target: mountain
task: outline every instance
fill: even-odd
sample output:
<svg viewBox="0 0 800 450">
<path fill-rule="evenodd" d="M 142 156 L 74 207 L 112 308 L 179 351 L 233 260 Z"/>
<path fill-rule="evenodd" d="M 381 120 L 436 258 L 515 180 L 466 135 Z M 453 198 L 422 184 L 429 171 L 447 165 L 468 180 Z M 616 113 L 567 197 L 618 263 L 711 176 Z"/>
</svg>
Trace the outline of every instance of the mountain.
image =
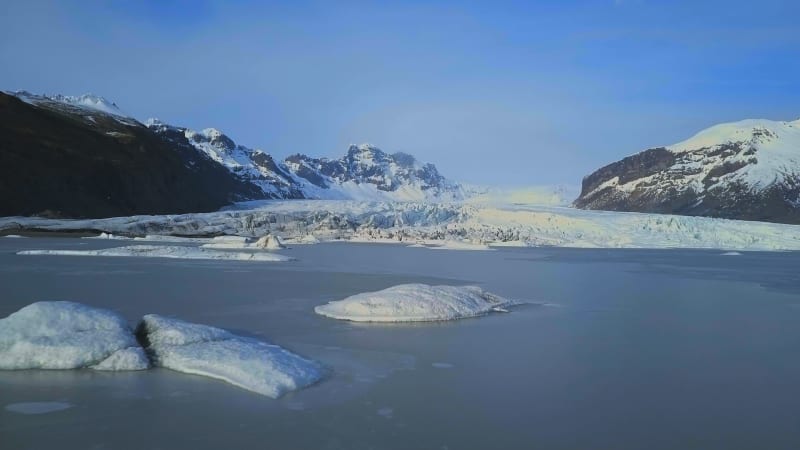
<svg viewBox="0 0 800 450">
<path fill-rule="evenodd" d="M 744 120 L 739 122 L 720 124 L 704 130 L 687 140 L 671 146 L 652 148 L 603 167 L 583 179 L 581 193 L 574 206 L 585 209 L 649 212 L 800 224 L 800 120 L 789 122 L 765 120 Z"/>
<path fill-rule="evenodd" d="M 464 196 L 460 185 L 449 181 L 439 173 L 434 165 L 421 163 L 412 156 L 404 153 L 389 154 L 370 144 L 352 145 L 341 159 L 315 158 L 301 154 L 294 154 L 281 161 L 277 161 L 266 152 L 237 144 L 229 137 L 217 129 L 209 128 L 199 131 L 168 125 L 157 119 L 149 119 L 146 125 L 155 133 L 169 139 L 182 137 L 188 140 L 198 151 L 225 168 L 233 175 L 258 187 L 263 192 L 263 198 L 298 199 L 337 199 L 391 201 L 427 201 L 458 200 Z"/>
<path fill-rule="evenodd" d="M 270 199 L 340 199 L 394 201 L 444 201 L 461 199 L 464 194 L 461 186 L 444 178 L 432 164 L 425 164 L 404 153 L 389 154 L 369 144 L 351 146 L 341 159 L 314 158 L 298 153 L 278 162 L 266 152 L 239 145 L 219 130 L 212 128 L 196 131 L 152 119 L 143 124 L 125 114 L 116 104 L 98 96 L 36 95 L 24 92 L 0 93 L 0 215 L 49 215 L 67 217 L 106 217 L 116 215 L 178 213 L 211 211 L 235 201 Z"/>
<path fill-rule="evenodd" d="M 0 215 L 37 215 L 67 217 L 103 217 L 127 215 L 213 211 L 233 201 L 248 199 L 261 193 L 253 186 L 232 177 L 227 170 L 200 154 L 187 142 L 167 142 L 134 119 L 126 116 L 113 103 L 96 96 L 67 97 L 61 96 L 38 96 L 24 92 L 12 94 L 0 92 Z"/>
</svg>

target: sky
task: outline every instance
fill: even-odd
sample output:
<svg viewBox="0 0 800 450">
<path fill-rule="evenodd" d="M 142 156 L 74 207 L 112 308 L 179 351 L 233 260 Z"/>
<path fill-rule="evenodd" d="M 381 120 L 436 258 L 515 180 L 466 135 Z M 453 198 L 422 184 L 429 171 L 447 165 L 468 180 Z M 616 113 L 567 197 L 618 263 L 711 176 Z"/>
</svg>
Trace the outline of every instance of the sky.
<svg viewBox="0 0 800 450">
<path fill-rule="evenodd" d="M 511 186 L 580 184 L 581 178 L 601 166 L 644 149 L 676 143 L 713 124 L 751 118 L 790 120 L 800 118 L 800 2 L 762 0 L 757 2 L 609 0 L 603 1 L 284 1 L 74 1 L 4 0 L 0 6 L 0 89 L 74 95 L 92 93 L 106 97 L 140 121 L 152 117 L 192 129 L 219 128 L 238 143 L 282 157 L 299 152 L 314 156 L 341 157 L 351 143 L 369 142 L 389 152 L 404 151 L 433 164 L 448 178 L 472 183 Z"/>
</svg>

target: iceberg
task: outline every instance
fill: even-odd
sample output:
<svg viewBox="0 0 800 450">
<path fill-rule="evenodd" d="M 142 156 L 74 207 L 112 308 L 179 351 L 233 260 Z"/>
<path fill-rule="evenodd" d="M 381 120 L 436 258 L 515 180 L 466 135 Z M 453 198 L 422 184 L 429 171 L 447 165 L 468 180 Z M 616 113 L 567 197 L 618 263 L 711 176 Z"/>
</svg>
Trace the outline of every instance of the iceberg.
<svg viewBox="0 0 800 450">
<path fill-rule="evenodd" d="M 504 308 L 519 303 L 485 291 L 475 286 L 434 286 L 423 284 L 402 284 L 379 291 L 357 294 L 338 301 L 333 301 L 315 308 L 316 313 L 330 318 L 360 322 L 407 322 L 452 320 L 483 315 L 493 312 L 505 312 Z"/>
<path fill-rule="evenodd" d="M 127 322 L 114 312 L 67 301 L 44 301 L 31 304 L 0 320 L 0 369 L 9 370 L 34 369 L 66 369 L 89 368 L 97 370 L 140 370 L 149 368 L 148 360 Z"/>
<path fill-rule="evenodd" d="M 254 339 L 235 335 L 223 329 L 156 315 L 145 315 L 137 330 L 137 335 L 147 346 L 147 351 L 155 365 L 181 372 L 209 377 L 221 380 L 250 391 L 276 399 L 286 392 L 302 388 L 319 381 L 325 373 L 320 364 L 292 353 L 278 346 Z"/>
<path fill-rule="evenodd" d="M 123 247 L 94 250 L 27 250 L 18 252 L 17 255 L 51 255 L 84 256 L 133 257 L 146 257 L 188 259 L 219 260 L 260 261 L 278 262 L 291 260 L 291 258 L 283 255 L 261 252 L 256 253 L 219 251 L 197 247 L 180 246 L 134 245 Z"/>
<path fill-rule="evenodd" d="M 220 240 L 216 237 L 212 242 L 201 245 L 202 248 L 221 249 L 245 249 L 268 250 L 277 250 L 285 248 L 282 241 L 279 237 L 269 234 L 268 234 L 252 242 L 246 238 L 242 238 L 229 240 Z"/>
</svg>

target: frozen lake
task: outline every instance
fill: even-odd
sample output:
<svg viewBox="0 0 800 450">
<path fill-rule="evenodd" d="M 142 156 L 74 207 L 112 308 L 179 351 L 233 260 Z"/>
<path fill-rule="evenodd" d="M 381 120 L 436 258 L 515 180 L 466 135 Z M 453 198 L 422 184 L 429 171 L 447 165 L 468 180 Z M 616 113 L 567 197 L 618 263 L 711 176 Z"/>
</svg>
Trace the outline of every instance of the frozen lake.
<svg viewBox="0 0 800 450">
<path fill-rule="evenodd" d="M 172 449 L 176 448 L 443 449 L 599 449 L 752 448 L 795 449 L 800 446 L 800 253 L 749 253 L 724 257 L 721 251 L 653 250 L 506 249 L 484 252 L 433 250 L 392 245 L 339 243 L 299 246 L 279 252 L 298 259 L 288 262 L 190 261 L 158 259 L 14 255 L 22 249 L 85 249 L 121 246 L 127 243 L 67 238 L 0 239 L 0 318 L 36 300 L 72 300 L 117 310 L 133 322 L 152 312 L 256 335 L 329 366 L 333 373 L 320 384 L 273 400 L 215 380 L 158 369 L 143 372 L 47 371 L 0 372 L 0 449 Z M 501 296 L 544 304 L 516 307 L 509 313 L 452 322 L 395 325 L 340 322 L 313 314 L 314 306 L 362 292 L 410 282 L 478 285 Z"/>
</svg>

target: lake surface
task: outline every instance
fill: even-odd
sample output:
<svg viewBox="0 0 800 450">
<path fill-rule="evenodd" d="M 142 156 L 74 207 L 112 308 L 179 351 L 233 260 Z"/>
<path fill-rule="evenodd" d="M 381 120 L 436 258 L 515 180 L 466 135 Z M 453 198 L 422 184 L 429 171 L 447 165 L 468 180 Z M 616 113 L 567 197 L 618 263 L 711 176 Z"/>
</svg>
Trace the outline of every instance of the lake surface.
<svg viewBox="0 0 800 450">
<path fill-rule="evenodd" d="M 337 243 L 295 247 L 281 252 L 299 259 L 285 263 L 14 255 L 19 249 L 94 248 L 121 246 L 127 243 L 68 238 L 4 239 L 0 239 L 0 318 L 38 300 L 72 300 L 119 311 L 133 323 L 146 313 L 165 314 L 258 336 L 326 364 L 332 372 L 321 384 L 274 400 L 210 379 L 158 369 L 143 372 L 43 371 L 0 372 L 0 449 L 219 449 L 223 448 L 322 449 L 798 449 L 800 440 L 800 253 L 746 253 L 724 257 L 720 251 L 649 250 L 503 249 L 487 252 L 445 251 L 376 244 Z M 532 302 L 508 313 L 445 323 L 382 325 L 341 322 L 314 315 L 313 306 L 353 294 L 408 282 L 475 284 L 500 295 Z"/>
</svg>

